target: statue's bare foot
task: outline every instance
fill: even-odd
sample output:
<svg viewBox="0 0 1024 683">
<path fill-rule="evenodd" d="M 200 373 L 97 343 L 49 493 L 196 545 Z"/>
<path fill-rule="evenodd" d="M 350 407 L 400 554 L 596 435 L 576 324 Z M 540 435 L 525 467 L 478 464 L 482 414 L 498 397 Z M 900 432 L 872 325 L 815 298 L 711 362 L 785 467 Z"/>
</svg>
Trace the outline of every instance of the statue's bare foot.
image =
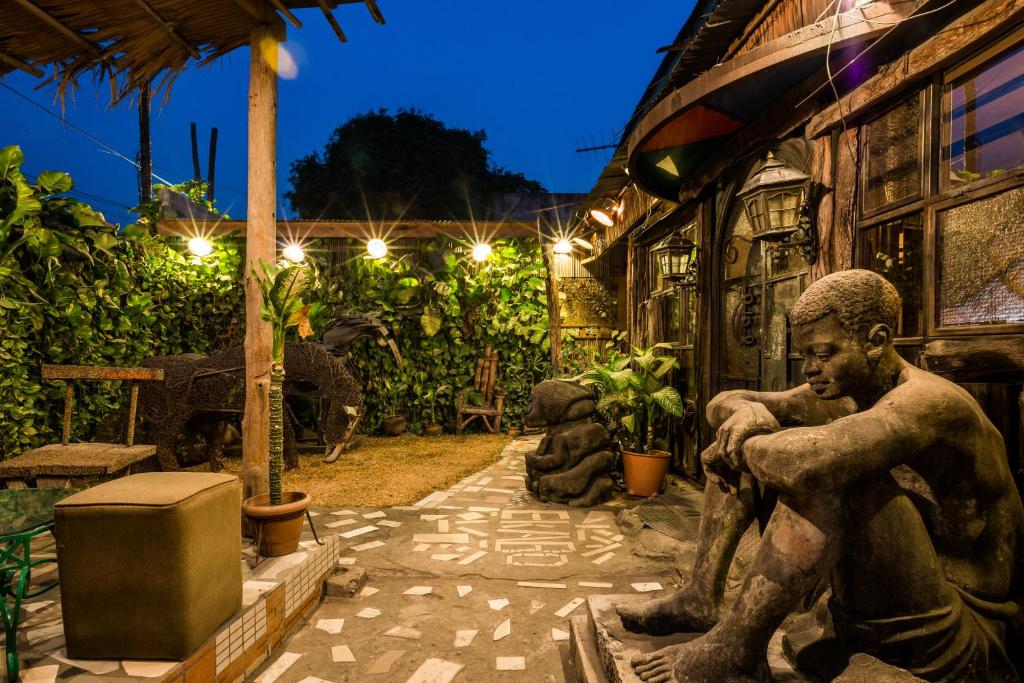
<svg viewBox="0 0 1024 683">
<path fill-rule="evenodd" d="M 639 678 L 647 683 L 706 683 L 712 681 L 734 683 L 768 683 L 772 680 L 766 660 L 743 661 L 742 648 L 716 642 L 705 636 L 688 643 L 670 646 L 645 655 L 639 655 L 632 660 L 632 664 Z"/>
<path fill-rule="evenodd" d="M 652 635 L 668 635 L 676 633 L 703 633 L 708 631 L 718 622 L 719 608 L 700 598 L 687 586 L 670 596 L 651 600 L 635 605 L 624 605 L 616 608 L 624 626 L 630 631 Z"/>
</svg>

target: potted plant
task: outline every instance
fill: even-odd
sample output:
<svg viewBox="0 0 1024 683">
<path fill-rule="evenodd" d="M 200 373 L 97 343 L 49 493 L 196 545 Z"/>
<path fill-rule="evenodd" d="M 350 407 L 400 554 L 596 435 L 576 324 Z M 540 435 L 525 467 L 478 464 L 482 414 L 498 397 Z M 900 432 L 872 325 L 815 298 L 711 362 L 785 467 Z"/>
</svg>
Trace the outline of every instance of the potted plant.
<svg viewBox="0 0 1024 683">
<path fill-rule="evenodd" d="M 384 404 L 388 413 L 382 420 L 382 426 L 386 434 L 392 436 L 397 436 L 405 432 L 407 428 L 407 423 L 406 418 L 402 415 L 398 414 L 398 408 L 399 398 L 408 386 L 404 383 L 396 383 L 386 379 L 385 382 L 385 391 Z"/>
<path fill-rule="evenodd" d="M 429 408 L 429 416 L 430 422 L 424 427 L 423 434 L 427 436 L 433 436 L 440 435 L 443 431 L 443 426 L 437 421 L 436 408 L 437 398 L 443 394 L 447 394 L 450 390 L 450 385 L 443 384 L 431 390 L 425 392 L 424 397 Z"/>
<path fill-rule="evenodd" d="M 302 301 L 305 275 L 303 265 L 290 265 L 278 268 L 261 261 L 262 273 L 253 272 L 262 296 L 262 319 L 270 323 L 272 330 L 272 360 L 269 393 L 270 426 L 269 467 L 269 493 L 250 497 L 243 502 L 243 512 L 251 523 L 260 556 L 278 556 L 293 552 L 297 547 L 303 524 L 303 517 L 310 503 L 310 498 L 306 493 L 292 491 L 282 492 L 284 412 L 283 405 L 284 362 L 286 333 L 289 328 L 301 325 L 308 317 L 311 307 Z"/>
<path fill-rule="evenodd" d="M 659 412 L 680 418 L 683 413 L 683 404 L 679 393 L 665 382 L 666 375 L 679 364 L 673 356 L 656 356 L 656 349 L 672 347 L 668 344 L 658 344 L 646 349 L 633 348 L 628 356 L 614 357 L 605 365 L 595 366 L 575 379 L 582 383 L 596 386 L 599 396 L 598 409 L 608 413 L 620 426 L 617 435 L 622 451 L 627 490 L 630 495 L 650 497 L 660 493 L 671 455 L 667 452 L 653 449 L 653 424 Z"/>
</svg>

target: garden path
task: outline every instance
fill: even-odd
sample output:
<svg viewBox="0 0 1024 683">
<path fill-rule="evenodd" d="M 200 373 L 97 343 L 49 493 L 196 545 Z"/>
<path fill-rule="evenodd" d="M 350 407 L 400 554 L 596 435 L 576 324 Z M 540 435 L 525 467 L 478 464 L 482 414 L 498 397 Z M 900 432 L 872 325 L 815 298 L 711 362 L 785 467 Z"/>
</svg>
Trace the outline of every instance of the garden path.
<svg viewBox="0 0 1024 683">
<path fill-rule="evenodd" d="M 524 455 L 537 447 L 536 438 L 521 438 L 508 445 L 498 462 L 445 491 L 435 492 L 415 505 L 377 510 L 320 510 L 314 521 L 321 534 L 338 533 L 342 544 L 340 563 L 367 571 L 367 586 L 353 598 L 328 598 L 252 679 L 261 683 L 312 683 L 374 680 L 404 682 L 566 680 L 563 666 L 568 650 L 569 616 L 583 613 L 582 601 L 591 594 L 642 592 L 658 595 L 676 588 L 672 565 L 636 554 L 637 536 L 621 533 L 615 515 L 627 502 L 580 510 L 541 503 L 524 489 Z"/>
</svg>

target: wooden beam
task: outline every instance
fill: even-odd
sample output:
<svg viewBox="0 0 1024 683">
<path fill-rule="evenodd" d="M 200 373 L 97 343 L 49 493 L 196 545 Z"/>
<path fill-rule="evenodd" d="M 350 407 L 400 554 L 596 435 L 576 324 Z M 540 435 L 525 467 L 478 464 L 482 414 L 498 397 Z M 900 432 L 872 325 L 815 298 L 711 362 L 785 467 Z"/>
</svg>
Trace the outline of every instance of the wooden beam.
<svg viewBox="0 0 1024 683">
<path fill-rule="evenodd" d="M 164 379 L 164 370 L 159 368 L 106 366 L 54 365 L 43 364 L 41 368 L 41 378 L 49 380 L 92 380 L 101 381 L 124 380 L 133 380 L 160 381 Z"/>
<path fill-rule="evenodd" d="M 197 49 L 184 39 L 174 26 L 163 19 L 149 4 L 146 0 L 134 0 L 137 5 L 141 8 L 160 26 L 165 30 L 172 40 L 185 49 L 195 59 L 201 59 L 201 55 Z"/>
<path fill-rule="evenodd" d="M 880 68 L 874 76 L 811 119 L 807 126 L 806 137 L 811 138 L 819 136 L 831 128 L 840 125 L 842 118 L 855 119 L 880 102 L 900 97 L 910 87 L 923 79 L 961 59 L 963 55 L 993 41 L 1010 26 L 1024 17 L 1024 0 L 996 0 L 983 3 L 934 33 L 928 40 L 892 62 Z"/>
<path fill-rule="evenodd" d="M 347 43 L 348 40 L 342 29 L 334 17 L 328 4 L 327 0 L 318 0 L 318 4 L 326 19 L 337 36 L 342 43 Z"/>
<path fill-rule="evenodd" d="M 293 13 L 279 0 L 270 0 L 276 9 L 283 14 L 288 21 L 297 29 L 301 29 L 303 25 Z"/>
<path fill-rule="evenodd" d="M 249 229 L 246 250 L 247 258 L 245 280 L 246 315 L 244 349 L 246 368 L 245 391 L 245 407 L 242 424 L 243 452 L 242 480 L 245 498 L 268 492 L 269 444 L 269 391 L 272 356 L 272 332 L 269 324 L 261 318 L 262 299 L 254 273 L 260 272 L 260 261 L 274 263 L 276 247 L 276 151 L 278 42 L 271 27 L 261 26 L 252 31 L 250 38 L 250 65 L 248 111 L 248 181 L 247 212 Z"/>
<path fill-rule="evenodd" d="M 522 237 L 529 238 L 537 237 L 535 221 L 520 220 L 516 221 L 404 221 L 398 222 L 376 221 L 372 222 L 352 221 L 292 221 L 278 220 L 277 225 L 277 235 L 281 237 L 312 238 L 365 238 L 382 235 L 390 240 L 420 238 L 425 239 L 444 236 L 459 239 L 478 234 L 492 239 Z M 209 236 L 247 236 L 247 221 L 212 219 L 206 222 L 185 218 L 181 219 L 162 219 L 157 222 L 157 233 L 165 235 L 182 237 L 192 236 L 198 231 Z"/>
<path fill-rule="evenodd" d="M 0 61 L 13 67 L 24 71 L 38 78 L 44 77 L 44 72 L 37 68 L 27 63 L 0 51 Z"/>
<path fill-rule="evenodd" d="M 70 39 L 81 47 L 94 54 L 98 55 L 102 53 L 101 47 L 85 38 L 81 34 L 65 25 L 60 21 L 36 5 L 30 0 L 13 0 L 19 5 L 42 21 Z"/>
<path fill-rule="evenodd" d="M 364 0 L 365 3 L 372 17 L 377 23 L 382 25 L 386 23 L 385 19 L 377 4 L 376 0 Z"/>
</svg>

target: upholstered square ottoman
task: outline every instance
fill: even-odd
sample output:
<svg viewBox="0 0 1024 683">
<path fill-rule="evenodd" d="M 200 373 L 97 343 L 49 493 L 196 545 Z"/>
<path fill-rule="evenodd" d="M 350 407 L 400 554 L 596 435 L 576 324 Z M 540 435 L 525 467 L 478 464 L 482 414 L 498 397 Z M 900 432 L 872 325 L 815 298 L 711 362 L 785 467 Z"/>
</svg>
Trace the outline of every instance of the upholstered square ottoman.
<svg viewBox="0 0 1024 683">
<path fill-rule="evenodd" d="M 55 527 L 61 598 L 67 654 L 71 658 L 184 660 L 242 606 L 240 483 L 236 476 L 210 473 L 154 472 L 137 474 L 104 483 L 68 497 L 55 505 Z"/>
</svg>

